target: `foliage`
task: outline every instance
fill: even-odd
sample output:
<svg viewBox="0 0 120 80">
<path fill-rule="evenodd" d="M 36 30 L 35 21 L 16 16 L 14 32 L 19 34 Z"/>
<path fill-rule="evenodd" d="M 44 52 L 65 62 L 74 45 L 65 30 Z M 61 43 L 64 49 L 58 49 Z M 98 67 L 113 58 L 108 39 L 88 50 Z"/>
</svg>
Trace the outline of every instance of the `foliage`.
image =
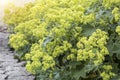
<svg viewBox="0 0 120 80">
<path fill-rule="evenodd" d="M 26 5 L 22 8 L 17 7 L 17 8 L 10 9 L 6 9 L 4 19 L 7 24 L 14 27 L 13 29 L 13 33 L 15 33 L 10 36 L 9 44 L 17 51 L 18 51 L 22 58 L 24 57 L 27 60 L 26 69 L 37 76 L 37 80 L 102 80 L 119 80 L 120 78 L 120 22 L 120 4 L 119 6 L 120 0 L 37 0 L 33 3 L 30 3 Z M 15 20 L 18 19 L 17 21 Z"/>
<path fill-rule="evenodd" d="M 21 23 L 24 23 L 26 21 L 31 20 L 31 16 L 30 18 L 31 14 L 30 16 L 30 10 L 29 12 L 30 9 L 33 5 L 33 3 L 28 3 L 30 4 L 27 4 L 23 7 L 19 7 L 12 4 L 10 4 L 5 8 L 4 12 L 5 12 L 4 16 L 4 20 L 7 25 L 11 27 L 7 27 L 9 28 L 9 31 L 13 32 L 14 27 Z"/>
</svg>

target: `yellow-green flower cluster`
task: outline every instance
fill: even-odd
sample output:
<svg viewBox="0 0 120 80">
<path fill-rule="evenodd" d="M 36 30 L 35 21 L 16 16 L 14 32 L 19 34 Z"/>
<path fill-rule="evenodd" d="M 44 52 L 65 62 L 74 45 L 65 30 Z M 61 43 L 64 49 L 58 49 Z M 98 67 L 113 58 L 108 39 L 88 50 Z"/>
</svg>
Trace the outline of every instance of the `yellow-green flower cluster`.
<svg viewBox="0 0 120 80">
<path fill-rule="evenodd" d="M 68 61 L 69 60 L 77 61 L 76 60 L 77 49 L 73 48 L 71 48 L 70 51 L 71 52 L 67 57 Z"/>
<path fill-rule="evenodd" d="M 119 6 L 120 0 L 103 0 L 103 3 L 102 3 L 105 8 L 110 9 L 113 5 L 118 4 Z"/>
<path fill-rule="evenodd" d="M 95 16 L 94 18 L 95 15 L 91 13 L 92 14 L 86 15 L 84 18 L 83 16 L 83 20 L 82 18 L 84 24 L 90 23 L 95 20 Z"/>
<path fill-rule="evenodd" d="M 98 29 L 94 32 L 93 32 L 91 36 L 87 39 L 87 37 L 82 37 L 77 44 L 78 49 L 77 56 L 77 61 L 84 61 L 92 59 L 95 59 L 93 61 L 95 65 L 97 65 L 101 64 L 104 60 L 105 57 L 104 56 L 109 54 L 109 53 L 105 45 L 106 45 L 106 40 L 108 40 L 108 37 L 106 32 L 102 31 L 99 29 Z"/>
<path fill-rule="evenodd" d="M 42 39 L 45 35 L 49 34 L 48 33 L 46 29 L 47 24 L 46 23 L 42 23 L 36 27 L 35 28 L 31 30 L 33 34 L 33 36 L 34 36 L 39 39 Z M 39 22 L 39 21 L 38 20 L 38 22 Z"/>
<path fill-rule="evenodd" d="M 33 44 L 31 48 L 31 52 L 26 54 L 25 56 L 28 61 L 27 66 L 26 64 L 26 69 L 31 72 L 35 74 L 36 72 L 36 70 L 40 69 L 44 71 L 46 71 L 46 70 L 54 67 L 55 66 L 55 62 L 52 56 L 51 56 L 46 53 L 42 52 L 40 48 L 41 48 L 39 44 Z"/>
<path fill-rule="evenodd" d="M 43 60 L 42 65 L 43 63 L 42 69 L 45 71 L 50 68 L 53 68 L 55 66 L 55 62 L 52 56 L 46 55 L 43 57 Z"/>
<path fill-rule="evenodd" d="M 31 13 L 31 15 L 35 17 L 36 18 L 40 18 L 42 22 L 43 21 L 47 22 L 46 23 L 46 24 L 50 24 L 51 22 L 55 22 L 59 24 L 61 24 L 61 26 L 64 26 L 64 23 L 66 23 L 67 20 L 69 24 L 70 23 L 74 21 L 74 22 L 78 22 L 85 23 L 85 24 L 91 22 L 95 20 L 94 18 L 94 14 L 93 13 L 89 14 L 84 14 L 84 13 L 87 7 L 88 9 L 89 5 L 95 1 L 97 0 L 91 0 L 90 2 L 87 0 L 81 1 L 83 0 L 76 0 L 72 1 L 66 0 L 49 0 L 41 1 L 43 0 L 38 0 L 37 2 L 36 0 L 36 5 L 30 9 Z M 89 4 L 87 5 L 83 4 L 85 3 Z M 64 20 L 65 22 L 63 22 Z"/>
<path fill-rule="evenodd" d="M 120 34 L 120 26 L 117 26 L 116 29 L 117 34 L 118 33 L 119 36 Z"/>
<path fill-rule="evenodd" d="M 9 44 L 16 50 L 18 50 L 24 47 L 26 45 L 30 43 L 26 40 L 26 38 L 24 34 L 16 33 L 18 34 L 12 34 L 10 37 Z"/>
<path fill-rule="evenodd" d="M 102 80 L 110 80 L 110 78 L 111 78 L 116 75 L 110 70 L 112 70 L 112 66 L 110 65 L 104 65 L 103 67 L 104 71 L 99 75 L 104 79 Z"/>
<path fill-rule="evenodd" d="M 73 46 L 69 43 L 67 42 L 69 41 L 63 41 L 63 42 L 62 46 L 57 46 L 55 47 L 53 52 L 52 55 L 54 57 L 56 57 L 62 54 L 66 51 L 72 47 Z"/>
<path fill-rule="evenodd" d="M 112 13 L 114 16 L 116 22 L 118 22 L 120 19 L 120 13 L 119 8 L 115 7 L 112 11 Z"/>
<path fill-rule="evenodd" d="M 35 41 L 33 40 L 37 39 L 37 35 L 35 36 L 34 37 L 35 30 L 38 26 L 40 23 L 38 19 L 32 19 L 32 20 L 22 23 L 15 27 L 14 32 L 17 34 L 13 34 L 10 36 L 10 40 L 9 43 L 11 46 L 12 47 L 16 49 L 17 50 L 20 48 L 24 48 L 22 47 L 27 46 L 25 45 L 32 42 L 29 41 Z M 44 31 L 39 31 L 42 32 Z M 39 35 L 41 35 L 40 33 Z"/>
<path fill-rule="evenodd" d="M 10 27 L 8 28 L 15 27 L 20 23 L 22 23 L 28 20 L 32 19 L 33 18 L 28 15 L 30 15 L 30 11 L 29 11 L 32 6 L 33 8 L 33 3 L 29 3 L 27 4 L 23 7 L 19 7 L 12 4 L 8 5 L 6 9 L 5 10 L 4 19 L 5 23 L 7 23 Z M 24 16 L 24 17 L 23 18 L 23 16 Z"/>
<path fill-rule="evenodd" d="M 14 31 L 17 32 L 22 33 L 20 34 L 25 34 L 26 37 L 29 37 L 33 35 L 34 28 L 35 30 L 36 28 L 40 23 L 38 19 L 32 19 L 32 20 L 22 23 L 17 26 L 16 26 Z"/>
</svg>

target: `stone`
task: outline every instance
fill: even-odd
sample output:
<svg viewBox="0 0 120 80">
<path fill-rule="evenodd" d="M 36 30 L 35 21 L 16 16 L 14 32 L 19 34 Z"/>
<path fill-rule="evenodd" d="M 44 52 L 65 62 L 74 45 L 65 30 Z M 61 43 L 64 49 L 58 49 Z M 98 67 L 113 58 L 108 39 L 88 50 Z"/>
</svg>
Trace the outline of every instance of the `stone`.
<svg viewBox="0 0 120 80">
<path fill-rule="evenodd" d="M 6 72 L 4 70 L 0 70 L 0 74 L 4 74 Z"/>
<path fill-rule="evenodd" d="M 34 80 L 34 77 L 32 76 L 18 76 L 14 77 L 8 77 L 8 80 Z"/>
<path fill-rule="evenodd" d="M 0 74 L 0 80 L 6 80 L 4 79 L 8 76 L 4 74 Z"/>
<path fill-rule="evenodd" d="M 14 59 L 14 54 L 16 53 L 9 51 L 8 47 L 5 46 L 7 46 L 9 33 L 1 33 L 0 31 L 0 80 L 34 80 L 35 77 L 30 73 L 26 71 L 25 66 L 26 62 L 25 61 L 21 62 L 17 62 L 19 61 L 16 59 Z"/>
</svg>

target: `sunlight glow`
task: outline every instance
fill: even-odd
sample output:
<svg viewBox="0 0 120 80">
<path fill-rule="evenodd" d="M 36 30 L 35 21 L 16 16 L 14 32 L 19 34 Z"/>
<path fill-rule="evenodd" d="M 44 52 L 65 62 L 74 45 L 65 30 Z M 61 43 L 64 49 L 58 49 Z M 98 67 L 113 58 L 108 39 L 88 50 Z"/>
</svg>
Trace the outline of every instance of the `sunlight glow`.
<svg viewBox="0 0 120 80">
<path fill-rule="evenodd" d="M 6 6 L 9 2 L 9 0 L 0 0 L 0 6 Z"/>
</svg>

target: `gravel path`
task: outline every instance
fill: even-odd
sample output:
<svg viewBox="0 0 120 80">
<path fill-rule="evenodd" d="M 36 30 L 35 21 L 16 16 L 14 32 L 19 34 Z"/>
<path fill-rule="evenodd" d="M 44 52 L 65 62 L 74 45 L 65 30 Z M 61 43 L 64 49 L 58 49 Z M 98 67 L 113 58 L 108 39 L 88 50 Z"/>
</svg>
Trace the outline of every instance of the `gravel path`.
<svg viewBox="0 0 120 80">
<path fill-rule="evenodd" d="M 25 70 L 25 66 L 24 68 L 25 62 L 18 62 L 18 60 L 16 59 L 14 59 L 14 53 L 10 51 L 9 50 L 7 46 L 8 39 L 9 33 L 5 32 L 0 32 L 0 80 L 34 80 L 34 76 L 33 76 Z"/>
</svg>

